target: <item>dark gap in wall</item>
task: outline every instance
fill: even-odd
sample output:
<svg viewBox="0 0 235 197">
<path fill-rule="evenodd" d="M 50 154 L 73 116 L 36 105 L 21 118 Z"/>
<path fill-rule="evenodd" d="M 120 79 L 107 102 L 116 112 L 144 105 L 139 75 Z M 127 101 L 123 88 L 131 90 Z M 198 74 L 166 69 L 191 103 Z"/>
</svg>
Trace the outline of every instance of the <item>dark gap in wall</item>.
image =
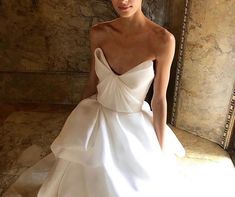
<svg viewBox="0 0 235 197">
<path fill-rule="evenodd" d="M 228 147 L 228 152 L 233 162 L 233 163 L 235 167 L 235 122 L 233 122 L 233 124 L 232 135 L 230 136 L 232 136 Z"/>
<path fill-rule="evenodd" d="M 38 8 L 38 1 L 40 0 L 32 0 L 32 7 L 34 8 Z"/>
</svg>

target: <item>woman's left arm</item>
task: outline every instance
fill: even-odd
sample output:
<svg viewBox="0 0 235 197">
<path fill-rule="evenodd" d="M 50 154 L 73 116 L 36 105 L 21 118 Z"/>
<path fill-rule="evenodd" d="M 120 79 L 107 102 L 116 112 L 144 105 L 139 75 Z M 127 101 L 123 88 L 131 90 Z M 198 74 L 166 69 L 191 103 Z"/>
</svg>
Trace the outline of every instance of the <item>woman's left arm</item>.
<svg viewBox="0 0 235 197">
<path fill-rule="evenodd" d="M 167 116 L 167 101 L 166 96 L 168 84 L 169 82 L 171 65 L 172 63 L 175 51 L 175 39 L 174 35 L 167 31 L 168 32 L 164 32 L 162 43 L 159 50 L 159 47 L 158 50 L 157 55 L 156 74 L 154 79 L 153 90 L 153 96 L 151 102 L 151 106 L 153 113 L 153 123 L 157 137 L 161 146 L 162 150 L 164 149 L 165 137 L 166 126 Z"/>
</svg>

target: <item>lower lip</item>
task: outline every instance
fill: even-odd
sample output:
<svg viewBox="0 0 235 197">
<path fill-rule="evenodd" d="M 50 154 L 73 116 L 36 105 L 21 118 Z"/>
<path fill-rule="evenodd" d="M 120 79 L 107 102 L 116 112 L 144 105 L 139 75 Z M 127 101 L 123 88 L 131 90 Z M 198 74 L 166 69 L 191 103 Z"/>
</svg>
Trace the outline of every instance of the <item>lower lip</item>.
<svg viewBox="0 0 235 197">
<path fill-rule="evenodd" d="M 126 11 L 130 9 L 131 7 L 132 6 L 124 8 L 119 7 L 119 10 L 124 11 Z"/>
</svg>

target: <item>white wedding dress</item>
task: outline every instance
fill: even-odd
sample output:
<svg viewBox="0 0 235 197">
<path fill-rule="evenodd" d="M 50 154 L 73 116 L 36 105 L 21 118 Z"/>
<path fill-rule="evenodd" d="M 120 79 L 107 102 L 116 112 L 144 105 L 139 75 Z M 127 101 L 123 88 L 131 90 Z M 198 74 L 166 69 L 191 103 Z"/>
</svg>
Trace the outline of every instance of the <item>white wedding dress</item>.
<svg viewBox="0 0 235 197">
<path fill-rule="evenodd" d="M 172 158 L 177 157 L 183 157 L 185 154 L 185 149 L 167 124 L 166 137 L 167 146 L 164 153 L 161 149 L 153 125 L 153 115 L 148 103 L 144 100 L 154 77 L 153 60 L 148 60 L 143 62 L 123 74 L 119 75 L 114 72 L 109 65 L 101 48 L 96 48 L 94 52 L 95 54 L 95 70 L 99 80 L 97 87 L 98 93 L 80 101 L 68 117 L 60 133 L 51 146 L 52 153 L 41 160 L 32 167 L 25 171 L 19 178 L 5 193 L 2 197 L 97 197 L 158 197 L 169 196 L 170 191 L 175 196 L 177 196 L 176 191 L 180 187 L 178 174 L 176 173 L 176 168 Z"/>
</svg>

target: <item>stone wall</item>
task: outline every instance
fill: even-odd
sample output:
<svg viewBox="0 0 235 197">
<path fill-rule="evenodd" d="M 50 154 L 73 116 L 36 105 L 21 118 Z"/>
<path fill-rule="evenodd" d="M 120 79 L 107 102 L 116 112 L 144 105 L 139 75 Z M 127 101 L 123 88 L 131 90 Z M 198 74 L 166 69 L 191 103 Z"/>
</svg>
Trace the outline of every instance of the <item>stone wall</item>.
<svg viewBox="0 0 235 197">
<path fill-rule="evenodd" d="M 21 0 L 17 1 L 13 0 L 0 0 L 0 102 L 17 103 L 57 103 L 74 104 L 79 102 L 86 80 L 90 65 L 91 59 L 89 44 L 89 30 L 90 26 L 98 22 L 115 19 L 117 16 L 109 0 L 82 0 L 78 1 L 74 0 Z M 154 21 L 164 26 L 166 21 L 168 0 L 146 0 L 143 7 L 145 14 Z"/>
<path fill-rule="evenodd" d="M 183 129 L 217 143 L 223 145 L 223 140 L 226 134 L 225 129 L 231 100 L 234 87 L 235 73 L 235 27 L 234 23 L 235 19 L 235 0 L 219 0 L 215 1 L 211 0 L 190 0 L 189 17 L 185 46 L 181 79 L 179 89 L 176 117 L 176 127 Z"/>
</svg>

